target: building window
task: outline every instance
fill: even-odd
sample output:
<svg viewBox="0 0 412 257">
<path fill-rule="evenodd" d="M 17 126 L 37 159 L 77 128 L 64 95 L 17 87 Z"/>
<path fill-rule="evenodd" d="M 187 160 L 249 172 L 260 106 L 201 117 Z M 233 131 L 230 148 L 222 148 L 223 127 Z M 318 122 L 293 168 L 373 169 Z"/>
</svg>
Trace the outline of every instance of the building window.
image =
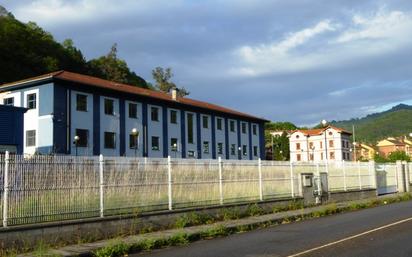
<svg viewBox="0 0 412 257">
<path fill-rule="evenodd" d="M 242 148 L 244 157 L 245 156 L 247 155 L 247 145 L 243 145 Z"/>
<path fill-rule="evenodd" d="M 321 140 L 320 145 L 320 149 L 324 148 L 323 147 L 323 142 Z"/>
<path fill-rule="evenodd" d="M 30 109 L 36 109 L 36 93 L 31 93 L 33 94 L 28 94 L 27 97 L 27 108 Z"/>
<path fill-rule="evenodd" d="M 310 161 L 313 161 L 314 159 L 314 154 L 312 152 L 310 155 Z"/>
<path fill-rule="evenodd" d="M 223 143 L 218 143 L 217 147 L 218 153 L 218 154 L 222 155 L 220 154 L 223 154 Z"/>
<path fill-rule="evenodd" d="M 299 135 L 296 135 L 297 140 L 299 137 Z"/>
<path fill-rule="evenodd" d="M 11 98 L 4 98 L 3 100 L 3 104 L 6 105 L 10 106 L 14 106 L 14 97 L 9 97 Z"/>
<path fill-rule="evenodd" d="M 257 135 L 257 126 L 254 124 L 252 127 L 252 129 L 253 135 Z"/>
<path fill-rule="evenodd" d="M 129 137 L 129 148 L 132 149 L 137 149 L 138 147 L 138 135 L 130 134 Z"/>
<path fill-rule="evenodd" d="M 330 159 L 333 160 L 335 159 L 335 153 L 334 152 L 330 152 Z"/>
<path fill-rule="evenodd" d="M 301 155 L 299 154 L 297 154 L 297 161 L 301 161 Z"/>
<path fill-rule="evenodd" d="M 230 121 L 230 130 L 231 132 L 235 132 L 235 121 L 231 120 Z"/>
<path fill-rule="evenodd" d="M 300 150 L 301 148 L 300 147 L 300 143 L 296 143 L 296 150 Z"/>
<path fill-rule="evenodd" d="M 76 129 L 75 131 L 75 135 L 79 137 L 79 140 L 77 142 L 77 146 L 80 147 L 86 147 L 88 146 L 89 130 L 83 129 Z"/>
<path fill-rule="evenodd" d="M 232 155 L 236 155 L 236 145 L 235 144 L 231 144 L 230 150 L 231 154 Z"/>
<path fill-rule="evenodd" d="M 190 158 L 194 158 L 195 156 L 195 152 L 193 151 L 188 151 L 188 157 Z"/>
<path fill-rule="evenodd" d="M 329 147 L 334 147 L 334 141 L 333 140 L 329 140 Z"/>
<path fill-rule="evenodd" d="M 151 139 L 152 146 L 152 150 L 157 151 L 161 150 L 160 149 L 159 144 L 159 137 L 152 136 L 152 141 Z"/>
<path fill-rule="evenodd" d="M 321 160 L 323 160 L 323 153 L 320 154 Z"/>
<path fill-rule="evenodd" d="M 87 95 L 80 94 L 76 94 L 76 110 L 79 111 L 87 112 Z"/>
<path fill-rule="evenodd" d="M 258 155 L 258 148 L 259 147 L 255 146 L 253 148 L 253 154 L 256 158 Z"/>
<path fill-rule="evenodd" d="M 129 118 L 132 118 L 137 119 L 137 104 L 133 103 L 129 103 Z"/>
<path fill-rule="evenodd" d="M 241 130 L 242 128 L 242 133 L 245 134 L 246 134 L 246 123 L 242 123 L 242 127 Z"/>
<path fill-rule="evenodd" d="M 217 119 L 217 130 L 222 130 L 222 119 L 218 118 Z"/>
<path fill-rule="evenodd" d="M 175 124 L 177 124 L 177 111 L 173 110 L 171 110 L 170 113 L 170 123 Z"/>
<path fill-rule="evenodd" d="M 116 147 L 115 137 L 115 133 L 111 132 L 104 132 L 104 148 L 109 149 L 115 149 Z"/>
<path fill-rule="evenodd" d="M 309 142 L 309 148 L 313 150 L 314 149 L 314 145 L 313 142 Z"/>
<path fill-rule="evenodd" d="M 110 99 L 104 99 L 104 110 L 105 114 L 110 115 L 114 115 L 114 100 Z"/>
<path fill-rule="evenodd" d="M 208 116 L 204 116 L 202 117 L 203 121 L 203 127 L 204 129 L 208 129 L 209 127 L 208 122 L 209 120 Z"/>
<path fill-rule="evenodd" d="M 193 144 L 194 142 L 194 136 L 193 121 L 194 115 L 192 113 L 188 113 L 187 116 L 188 135 L 188 143 Z"/>
<path fill-rule="evenodd" d="M 203 152 L 207 154 L 209 153 L 209 142 L 208 141 L 204 141 L 203 144 Z"/>
<path fill-rule="evenodd" d="M 151 107 L 151 120 L 154 121 L 159 121 L 159 109 L 156 107 Z"/>
<path fill-rule="evenodd" d="M 170 144 L 171 150 L 171 151 L 176 152 L 177 152 L 178 148 L 178 139 L 176 138 L 171 138 Z"/>
<path fill-rule="evenodd" d="M 31 147 L 36 145 L 36 130 L 27 130 L 26 133 L 26 147 Z"/>
<path fill-rule="evenodd" d="M 328 134 L 331 136 L 334 134 L 330 131 Z"/>
</svg>

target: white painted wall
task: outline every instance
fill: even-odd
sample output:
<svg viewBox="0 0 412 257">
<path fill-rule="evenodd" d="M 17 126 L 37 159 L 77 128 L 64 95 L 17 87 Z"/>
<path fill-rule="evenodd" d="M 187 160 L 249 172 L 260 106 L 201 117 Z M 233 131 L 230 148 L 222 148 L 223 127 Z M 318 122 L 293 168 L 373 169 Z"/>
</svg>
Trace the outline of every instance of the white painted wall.
<svg viewBox="0 0 412 257">
<path fill-rule="evenodd" d="M 182 154 L 182 150 L 181 131 L 181 111 L 177 109 L 169 108 L 167 109 L 168 121 L 168 155 L 169 155 L 173 158 L 181 158 Z M 171 151 L 171 138 L 177 138 L 178 142 L 177 149 L 177 151 Z M 175 124 L 171 123 L 171 110 L 176 111 L 177 115 L 177 123 Z"/>
<path fill-rule="evenodd" d="M 70 109 L 71 113 L 71 117 L 70 121 L 71 127 L 70 135 L 71 135 L 70 141 L 71 147 L 70 149 L 73 156 L 76 152 L 76 148 L 74 142 L 74 137 L 76 134 L 76 129 L 85 129 L 89 131 L 88 146 L 86 147 L 78 147 L 77 152 L 78 150 L 78 155 L 93 155 L 93 99 L 93 95 L 84 92 L 72 90 L 70 94 L 71 96 L 71 104 Z M 85 95 L 87 96 L 87 112 L 81 111 L 77 111 L 77 106 L 76 99 L 78 94 Z"/>
<path fill-rule="evenodd" d="M 100 149 L 100 153 L 106 156 L 120 156 L 120 123 L 119 104 L 119 100 L 115 98 L 104 96 L 100 96 Z M 115 139 L 115 149 L 108 149 L 104 147 L 104 132 L 113 132 L 116 134 Z M 114 115 L 109 115 L 105 114 L 104 109 L 104 99 L 110 99 L 114 100 Z"/>
<path fill-rule="evenodd" d="M 159 158 L 163 157 L 163 132 L 162 134 L 163 128 L 163 113 L 162 108 L 161 106 L 153 105 L 148 104 L 147 109 L 148 125 L 147 123 L 148 132 L 147 130 L 148 136 L 148 156 L 151 157 Z M 159 138 L 159 150 L 152 150 L 152 136 L 160 137 Z M 151 108 L 154 107 L 158 108 L 158 121 L 152 121 L 151 118 Z"/>
<path fill-rule="evenodd" d="M 139 133 L 138 140 L 138 145 L 137 150 L 136 152 L 138 157 L 142 157 L 143 155 L 143 133 L 142 116 L 143 118 L 142 104 L 138 102 L 132 101 L 125 101 L 125 155 L 128 156 L 135 156 L 135 150 L 134 148 L 130 148 L 130 136 L 132 129 L 136 128 L 137 129 Z M 137 105 L 137 118 L 130 118 L 129 115 L 129 106 L 130 102 Z"/>
</svg>

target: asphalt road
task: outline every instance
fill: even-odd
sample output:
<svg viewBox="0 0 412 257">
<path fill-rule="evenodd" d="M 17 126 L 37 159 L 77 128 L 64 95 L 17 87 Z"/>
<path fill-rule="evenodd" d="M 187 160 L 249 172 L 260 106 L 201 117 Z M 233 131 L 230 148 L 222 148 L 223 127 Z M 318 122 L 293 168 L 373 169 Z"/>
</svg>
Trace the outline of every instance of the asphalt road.
<svg viewBox="0 0 412 257">
<path fill-rule="evenodd" d="M 300 256 L 331 256 L 335 257 L 352 256 L 366 257 L 393 256 L 412 256 L 412 201 L 409 201 L 370 209 L 331 216 L 289 224 L 272 227 L 210 240 L 198 241 L 182 247 L 173 247 L 140 254 L 130 255 L 136 257 L 148 256 L 153 257 L 182 257 L 186 256 L 203 257 L 227 257 L 234 256 L 239 257 Z M 400 221 L 400 224 L 392 224 Z"/>
</svg>

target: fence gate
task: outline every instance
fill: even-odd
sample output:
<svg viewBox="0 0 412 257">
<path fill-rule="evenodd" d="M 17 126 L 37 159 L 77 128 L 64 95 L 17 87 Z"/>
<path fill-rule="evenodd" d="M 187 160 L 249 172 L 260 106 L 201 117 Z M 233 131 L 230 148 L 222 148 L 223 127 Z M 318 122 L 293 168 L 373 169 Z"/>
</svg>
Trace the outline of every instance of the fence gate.
<svg viewBox="0 0 412 257">
<path fill-rule="evenodd" d="M 396 189 L 398 188 L 397 181 L 397 175 L 396 164 L 376 164 L 375 167 L 377 187 L 377 191 L 378 195 L 388 194 L 395 193 L 399 190 Z"/>
</svg>

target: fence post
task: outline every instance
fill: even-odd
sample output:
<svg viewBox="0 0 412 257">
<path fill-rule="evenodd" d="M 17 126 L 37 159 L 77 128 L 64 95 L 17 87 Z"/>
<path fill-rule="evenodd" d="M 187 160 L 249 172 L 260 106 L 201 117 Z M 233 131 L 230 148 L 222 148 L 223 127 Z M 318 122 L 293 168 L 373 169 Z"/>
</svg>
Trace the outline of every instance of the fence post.
<svg viewBox="0 0 412 257">
<path fill-rule="evenodd" d="M 168 156 L 168 209 L 171 210 L 172 210 L 172 175 L 171 158 L 172 157 Z"/>
<path fill-rule="evenodd" d="M 9 171 L 9 153 L 7 150 L 5 153 L 5 157 L 4 176 L 4 187 L 3 206 L 3 227 L 7 227 L 8 213 L 8 201 L 9 183 L 8 175 Z"/>
<path fill-rule="evenodd" d="M 99 172 L 100 190 L 100 217 L 104 217 L 104 159 L 102 153 L 99 157 Z"/>
<path fill-rule="evenodd" d="M 258 164 L 259 180 L 259 197 L 260 201 L 263 201 L 263 189 L 262 172 L 262 162 L 260 157 L 258 160 Z"/>
<path fill-rule="evenodd" d="M 376 188 L 376 174 L 374 172 L 374 161 L 370 160 L 369 159 L 368 166 L 369 171 L 368 171 L 370 179 L 369 177 L 369 179 L 371 184 L 371 188 Z"/>
<path fill-rule="evenodd" d="M 221 157 L 219 155 L 218 159 L 219 173 L 219 193 L 220 199 L 220 203 L 222 206 L 224 202 L 223 193 L 223 162 Z"/>
<path fill-rule="evenodd" d="M 346 175 L 346 171 L 345 160 L 343 160 L 342 163 L 343 175 L 344 191 L 347 191 L 347 184 Z"/>
<path fill-rule="evenodd" d="M 359 188 L 361 191 L 362 189 L 362 181 L 361 172 L 361 168 L 360 161 L 357 161 L 358 171 Z"/>
<path fill-rule="evenodd" d="M 295 195 L 294 192 L 294 183 L 293 179 L 294 181 L 293 170 L 293 164 L 294 163 L 290 162 L 290 177 L 291 191 L 291 195 L 293 199 Z"/>
</svg>

